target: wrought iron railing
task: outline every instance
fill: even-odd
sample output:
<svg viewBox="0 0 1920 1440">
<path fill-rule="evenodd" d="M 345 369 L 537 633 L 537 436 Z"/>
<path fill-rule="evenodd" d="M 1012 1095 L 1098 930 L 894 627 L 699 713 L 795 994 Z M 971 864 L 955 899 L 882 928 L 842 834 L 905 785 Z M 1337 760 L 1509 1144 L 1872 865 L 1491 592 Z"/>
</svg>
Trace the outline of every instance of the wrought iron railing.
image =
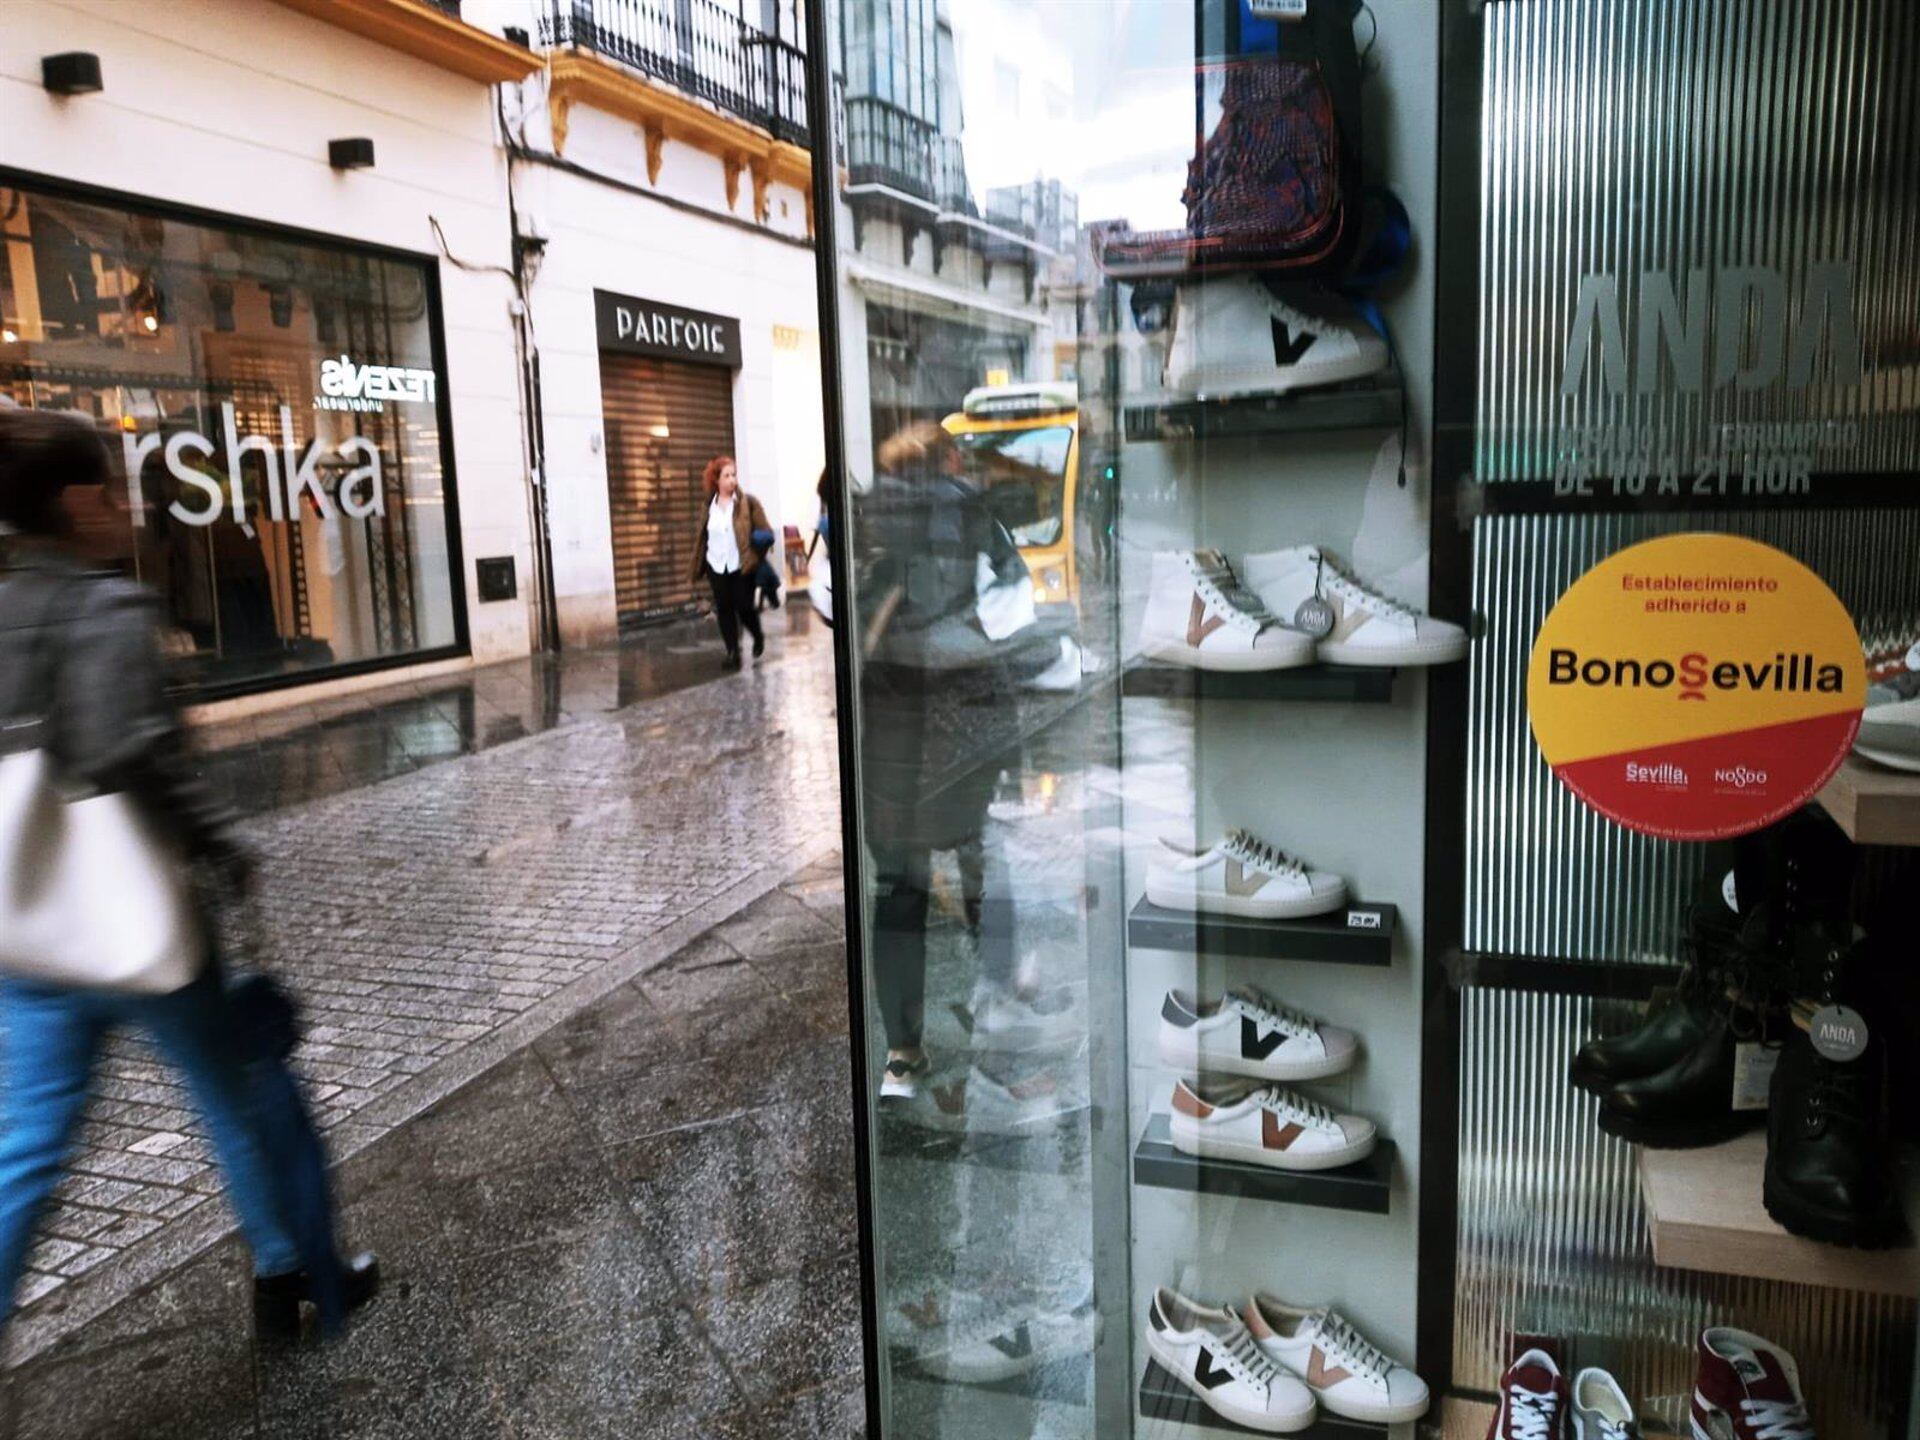
<svg viewBox="0 0 1920 1440">
<path fill-rule="evenodd" d="M 462 0 L 424 0 L 430 7 L 456 19 L 462 18 Z"/>
<path fill-rule="evenodd" d="M 808 145 L 805 55 L 799 32 L 771 34 L 745 18 L 749 0 L 554 0 L 541 22 L 541 41 L 548 45 L 573 45 L 667 83 L 799 145 Z M 791 8 L 784 4 L 776 8 L 783 16 Z"/>
<path fill-rule="evenodd" d="M 880 184 L 931 204 L 938 202 L 934 125 L 889 102 L 870 97 L 847 97 L 845 111 L 848 180 L 852 186 Z"/>
</svg>

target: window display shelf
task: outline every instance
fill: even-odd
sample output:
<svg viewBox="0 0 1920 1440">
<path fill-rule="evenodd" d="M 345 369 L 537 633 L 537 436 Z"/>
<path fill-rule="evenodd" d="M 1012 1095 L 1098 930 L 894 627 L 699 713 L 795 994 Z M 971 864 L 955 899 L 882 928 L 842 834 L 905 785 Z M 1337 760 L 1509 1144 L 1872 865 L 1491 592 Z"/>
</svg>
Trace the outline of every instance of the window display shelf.
<svg viewBox="0 0 1920 1440">
<path fill-rule="evenodd" d="M 1126 667 L 1122 689 L 1126 696 L 1173 699 L 1212 699 L 1344 703 L 1389 703 L 1392 698 L 1395 670 L 1386 668 L 1316 665 L 1281 670 L 1241 672 L 1206 671 L 1140 659 Z"/>
<path fill-rule="evenodd" d="M 1136 1184 L 1198 1193 L 1228 1195 L 1292 1204 L 1377 1214 L 1389 1213 L 1395 1147 L 1390 1140 L 1380 1139 L 1373 1154 L 1363 1161 L 1339 1169 L 1320 1171 L 1285 1171 L 1238 1161 L 1203 1159 L 1182 1153 L 1172 1145 L 1169 1116 L 1158 1112 L 1151 1117 L 1134 1154 L 1133 1174 Z"/>
<path fill-rule="evenodd" d="M 1638 1164 L 1655 1264 L 1668 1267 L 1902 1296 L 1920 1296 L 1920 1251 L 1911 1246 L 1875 1251 L 1831 1246 L 1790 1235 L 1767 1215 L 1762 1198 L 1767 1136 L 1756 1132 L 1719 1146 L 1689 1151 L 1642 1150 Z"/>
<path fill-rule="evenodd" d="M 1920 775 L 1900 772 L 1851 756 L 1816 798 L 1849 838 L 1860 844 L 1895 846 L 1920 846 Z"/>
<path fill-rule="evenodd" d="M 1141 1418 L 1175 1424 L 1199 1426 L 1231 1433 L 1265 1434 L 1221 1416 L 1209 1409 L 1196 1395 L 1155 1360 L 1149 1359 L 1138 1389 Z M 1382 1440 L 1388 1433 L 1387 1426 L 1332 1416 L 1323 1409 L 1308 1428 L 1288 1433 L 1312 1440 Z"/>
<path fill-rule="evenodd" d="M 1128 942 L 1135 947 L 1262 959 L 1295 960 L 1384 967 L 1392 964 L 1392 946 L 1397 923 L 1397 909 L 1394 905 L 1357 903 L 1327 915 L 1288 920 L 1256 919 L 1178 911 L 1158 906 L 1143 897 L 1132 909 L 1128 923 Z"/>
<path fill-rule="evenodd" d="M 1297 433 L 1398 428 L 1404 414 L 1402 387 L 1397 374 L 1391 372 L 1348 384 L 1304 389 L 1285 394 L 1254 395 L 1209 400 L 1189 397 L 1156 397 L 1156 403 L 1129 406 L 1124 409 L 1124 435 L 1129 442 L 1144 443 Z"/>
</svg>

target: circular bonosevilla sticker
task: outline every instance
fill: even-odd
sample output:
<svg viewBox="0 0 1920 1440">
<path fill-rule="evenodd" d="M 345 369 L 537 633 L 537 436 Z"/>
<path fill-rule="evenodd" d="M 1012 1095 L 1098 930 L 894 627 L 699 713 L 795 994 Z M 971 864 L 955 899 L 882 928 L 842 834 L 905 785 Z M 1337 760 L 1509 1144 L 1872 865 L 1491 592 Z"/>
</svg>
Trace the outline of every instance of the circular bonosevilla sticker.
<svg viewBox="0 0 1920 1440">
<path fill-rule="evenodd" d="M 1669 839 L 1719 840 L 1763 828 L 1805 804 L 1837 770 L 1856 735 L 1865 698 L 1866 669 L 1857 629 L 1841 603 L 1814 571 L 1770 545 L 1726 534 L 1688 533 L 1647 540 L 1616 553 L 1574 582 L 1550 613 L 1535 640 L 1529 669 L 1528 700 L 1533 733 L 1550 767 L 1584 802 L 1632 831 Z"/>
</svg>

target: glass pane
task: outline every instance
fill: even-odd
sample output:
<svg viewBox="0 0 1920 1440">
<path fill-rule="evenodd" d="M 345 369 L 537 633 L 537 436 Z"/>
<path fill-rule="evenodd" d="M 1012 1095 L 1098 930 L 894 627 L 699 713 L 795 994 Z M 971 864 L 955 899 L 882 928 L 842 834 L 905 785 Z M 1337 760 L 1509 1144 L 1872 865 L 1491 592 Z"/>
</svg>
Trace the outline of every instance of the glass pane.
<svg viewBox="0 0 1920 1440">
<path fill-rule="evenodd" d="M 171 645 L 194 688 L 233 686 L 456 646 L 458 641 L 431 278 L 425 263 L 213 226 L 24 188 L 0 187 L 5 242 L 0 247 L 0 390 L 18 404 L 80 411 L 110 433 L 122 482 L 97 500 L 87 539 L 96 559 L 135 574 L 164 596 Z"/>
</svg>

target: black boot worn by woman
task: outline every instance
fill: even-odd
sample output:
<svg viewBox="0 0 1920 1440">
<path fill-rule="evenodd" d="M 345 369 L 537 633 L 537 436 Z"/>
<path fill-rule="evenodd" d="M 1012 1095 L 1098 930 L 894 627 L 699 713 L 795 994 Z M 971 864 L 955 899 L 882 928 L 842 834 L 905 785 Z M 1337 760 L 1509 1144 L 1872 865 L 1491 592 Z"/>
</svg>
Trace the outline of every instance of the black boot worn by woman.
<svg viewBox="0 0 1920 1440">
<path fill-rule="evenodd" d="M 313 1276 L 304 1270 L 255 1279 L 253 1302 L 255 1332 L 260 1339 L 303 1344 L 321 1336 L 320 1317 L 314 1299 Z M 366 1252 L 343 1261 L 340 1274 L 342 1306 L 350 1314 L 375 1296 L 381 1282 L 377 1256 Z"/>
</svg>

